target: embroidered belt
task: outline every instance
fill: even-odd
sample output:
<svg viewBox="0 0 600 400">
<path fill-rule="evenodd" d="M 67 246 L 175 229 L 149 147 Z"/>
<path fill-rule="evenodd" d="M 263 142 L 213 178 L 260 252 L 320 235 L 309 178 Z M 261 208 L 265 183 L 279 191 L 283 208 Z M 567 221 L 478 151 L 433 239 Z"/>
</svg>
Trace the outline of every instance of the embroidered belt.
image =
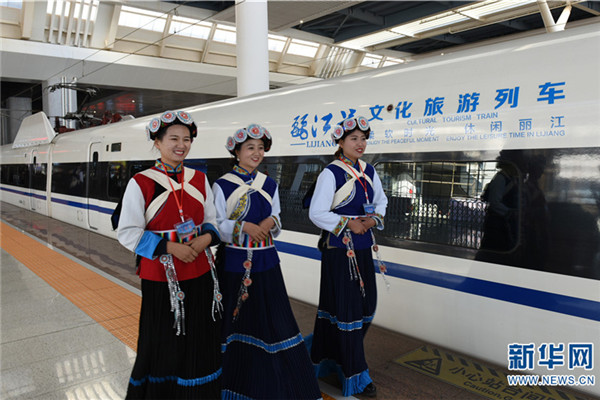
<svg viewBox="0 0 600 400">
<path fill-rule="evenodd" d="M 245 236 L 242 244 L 234 243 L 228 243 L 227 246 L 230 247 L 248 249 L 255 249 L 272 247 L 274 246 L 274 242 L 271 234 L 269 234 L 267 238 L 263 241 L 257 242 L 251 240 L 249 235 L 243 235 Z"/>
<path fill-rule="evenodd" d="M 180 239 L 177 234 L 176 230 L 154 231 L 150 231 L 171 242 L 175 242 L 184 243 L 189 241 L 194 238 L 200 236 L 201 226 L 196 226 L 196 230 L 191 236 L 184 239 Z"/>
</svg>

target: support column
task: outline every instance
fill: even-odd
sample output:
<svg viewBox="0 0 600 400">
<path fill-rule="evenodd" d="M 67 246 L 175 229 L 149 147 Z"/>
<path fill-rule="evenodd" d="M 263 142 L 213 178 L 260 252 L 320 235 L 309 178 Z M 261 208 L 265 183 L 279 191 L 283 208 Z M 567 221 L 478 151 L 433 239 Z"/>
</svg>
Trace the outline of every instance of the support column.
<svg viewBox="0 0 600 400">
<path fill-rule="evenodd" d="M 121 4 L 115 4 L 104 2 L 100 2 L 98 5 L 97 16 L 91 36 L 90 47 L 100 49 L 104 49 L 108 50 L 113 49 L 118 25 L 119 14 L 121 9 Z"/>
<path fill-rule="evenodd" d="M 546 0 L 537 0 L 541 15 L 547 32 L 551 33 L 564 30 L 569 18 L 571 11 L 572 7 L 570 3 L 568 3 L 561 13 L 558 20 L 555 22 L 553 17 L 549 6 Z"/>
<path fill-rule="evenodd" d="M 244 96 L 269 90 L 268 29 L 267 0 L 236 0 L 236 4 L 235 8 L 236 14 L 237 43 L 236 47 L 237 53 L 237 92 L 238 96 Z"/>
<path fill-rule="evenodd" d="M 50 119 L 51 125 L 56 129 L 54 116 L 63 117 L 68 113 L 77 111 L 77 91 L 64 88 L 58 88 L 53 91 L 49 91 L 51 86 L 60 83 L 65 84 L 72 81 L 63 76 L 58 78 L 52 78 L 42 84 L 43 110 Z M 76 121 L 60 119 L 59 122 L 68 128 L 75 129 L 76 127 Z"/>
<path fill-rule="evenodd" d="M 22 2 L 21 27 L 21 38 L 36 41 L 43 42 L 45 38 L 44 36 L 45 24 L 47 16 L 46 12 L 47 6 L 47 0 L 40 0 L 36 1 L 26 1 Z"/>
<path fill-rule="evenodd" d="M 7 100 L 8 112 L 9 116 L 8 123 L 8 132 L 2 136 L 2 144 L 13 143 L 21 124 L 22 120 L 26 117 L 32 115 L 32 99 L 29 97 L 9 97 Z"/>
</svg>

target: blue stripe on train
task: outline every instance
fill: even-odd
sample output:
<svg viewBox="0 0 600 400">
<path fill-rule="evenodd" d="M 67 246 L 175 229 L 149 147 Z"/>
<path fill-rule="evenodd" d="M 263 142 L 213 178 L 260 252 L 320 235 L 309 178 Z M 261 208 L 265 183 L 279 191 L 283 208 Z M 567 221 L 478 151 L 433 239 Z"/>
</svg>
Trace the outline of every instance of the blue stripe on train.
<svg viewBox="0 0 600 400">
<path fill-rule="evenodd" d="M 102 207 L 94 205 L 89 205 L 85 203 L 61 199 L 53 197 L 52 196 L 51 201 L 55 203 L 66 205 L 78 208 L 87 209 L 100 212 L 105 214 L 112 215 L 114 210 L 111 208 Z M 40 195 L 10 188 L 5 187 L 1 187 L 2 190 L 13 193 L 26 196 L 37 198 L 42 200 L 46 200 L 46 195 Z"/>
<path fill-rule="evenodd" d="M 112 215 L 114 209 L 102 207 L 94 205 L 89 205 L 85 203 L 55 198 L 53 197 L 51 201 L 56 203 L 70 206 L 79 208 L 88 209 L 93 211 L 97 211 L 105 214 Z"/>
<path fill-rule="evenodd" d="M 506 284 L 494 282 L 431 270 L 385 261 L 389 276 L 439 287 L 480 296 L 564 314 L 596 321 L 600 321 L 600 302 Z M 279 241 L 275 241 L 277 251 L 320 261 L 321 253 L 316 247 L 316 238 L 315 247 Z M 83 203 L 52 198 L 53 202 L 70 206 L 92 210 L 111 215 L 114 210 L 107 208 L 90 205 Z M 31 196 L 30 193 L 3 187 L 1 189 L 11 192 Z"/>
<path fill-rule="evenodd" d="M 600 321 L 600 302 L 589 300 L 505 284 L 436 271 L 385 261 L 388 275 L 407 280 L 440 287 L 462 292 L 523 305 L 597 321 Z M 303 257 L 320 260 L 320 253 L 316 247 L 312 247 L 284 242 L 275 241 L 278 251 Z"/>
<path fill-rule="evenodd" d="M 46 196 L 33 193 L 26 192 L 10 188 L 4 187 L 0 188 L 5 191 L 21 195 L 26 195 L 24 196 L 32 197 L 43 200 L 46 200 Z"/>
</svg>

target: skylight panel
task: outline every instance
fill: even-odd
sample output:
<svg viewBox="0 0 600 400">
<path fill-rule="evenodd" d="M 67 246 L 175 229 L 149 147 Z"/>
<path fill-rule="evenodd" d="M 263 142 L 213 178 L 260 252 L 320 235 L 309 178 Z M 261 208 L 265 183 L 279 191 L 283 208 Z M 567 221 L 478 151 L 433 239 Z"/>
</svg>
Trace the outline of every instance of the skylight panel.
<svg viewBox="0 0 600 400">
<path fill-rule="evenodd" d="M 22 8 L 22 1 L 0 1 L 0 7 L 6 7 L 20 9 Z"/>
<path fill-rule="evenodd" d="M 293 39 L 288 49 L 288 54 L 293 54 L 302 56 L 311 57 L 311 58 L 315 56 L 318 49 L 318 44 L 311 42 L 295 39 Z"/>
<path fill-rule="evenodd" d="M 226 43 L 236 44 L 236 33 L 235 28 L 230 27 L 225 25 L 218 24 L 213 37 L 213 40 Z"/>
<path fill-rule="evenodd" d="M 197 23 L 201 24 L 203 23 L 198 21 L 200 20 L 185 17 L 179 16 L 173 16 L 172 22 L 173 21 L 178 21 L 176 22 L 186 23 L 192 25 Z"/>
<path fill-rule="evenodd" d="M 163 18 L 165 17 L 164 13 L 156 12 L 133 7 L 126 6 L 122 6 L 121 11 L 121 12 L 125 11 L 126 12 L 144 15 L 151 16 L 158 18 L 162 17 Z M 61 0 L 56 0 L 59 1 Z"/>
<path fill-rule="evenodd" d="M 165 27 L 166 21 L 164 14 L 154 12 L 130 7 L 123 6 L 120 13 L 118 25 L 136 28 L 140 28 L 142 29 L 163 32 Z"/>
<path fill-rule="evenodd" d="M 381 62 L 383 56 L 381 56 L 374 54 L 366 54 L 361 63 L 361 66 L 372 68 L 377 68 Z"/>
<path fill-rule="evenodd" d="M 287 39 L 286 37 L 275 35 L 269 34 L 268 37 L 268 48 L 270 51 L 281 52 L 285 46 Z"/>
<path fill-rule="evenodd" d="M 181 36 L 197 38 L 202 39 L 206 39 L 209 37 L 212 24 L 204 22 L 200 22 L 197 20 L 190 19 L 188 18 L 178 17 L 172 19 L 169 31 L 170 34 L 175 34 Z"/>
<path fill-rule="evenodd" d="M 90 17 L 90 21 L 95 21 L 96 17 L 97 11 L 98 0 L 85 0 L 81 3 L 75 3 L 74 14 L 77 19 L 81 15 L 83 19 L 87 19 L 88 14 L 91 12 Z M 83 5 L 83 11 L 81 8 Z M 90 11 L 90 7 L 92 7 L 91 9 Z"/>
<path fill-rule="evenodd" d="M 61 0 L 57 0 L 55 1 L 49 0 L 47 4 L 47 12 L 48 14 L 52 14 L 53 10 L 55 15 L 68 15 L 70 10 L 70 2 Z M 63 7 L 64 5 L 64 9 L 63 11 Z"/>
<path fill-rule="evenodd" d="M 388 57 L 387 57 L 382 66 L 383 67 L 384 67 L 401 64 L 402 63 L 404 63 L 404 60 L 396 58 Z"/>
</svg>

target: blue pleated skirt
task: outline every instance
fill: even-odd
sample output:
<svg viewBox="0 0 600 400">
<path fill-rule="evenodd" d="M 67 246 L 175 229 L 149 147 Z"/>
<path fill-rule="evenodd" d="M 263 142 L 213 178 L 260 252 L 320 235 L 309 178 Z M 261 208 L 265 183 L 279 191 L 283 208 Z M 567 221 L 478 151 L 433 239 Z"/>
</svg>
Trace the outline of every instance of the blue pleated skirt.
<svg viewBox="0 0 600 400">
<path fill-rule="evenodd" d="M 223 322 L 222 354 L 223 358 L 222 375 L 222 399 L 315 399 L 322 398 L 310 357 L 292 312 L 279 264 L 272 268 L 251 274 L 252 283 L 249 289 L 249 296 L 240 309 L 237 320 L 233 322 L 233 314 L 243 276 L 242 272 L 228 272 L 220 269 L 220 281 L 225 307 Z"/>
<path fill-rule="evenodd" d="M 137 355 L 127 390 L 126 399 L 220 399 L 220 385 L 221 363 L 220 342 L 221 320 L 217 317 L 213 322 L 212 315 L 213 281 L 211 275 L 207 273 L 200 277 L 178 282 L 185 295 L 184 305 L 185 313 L 185 335 L 176 335 L 176 331 L 173 327 L 174 317 L 171 311 L 169 290 L 166 282 L 157 282 L 142 279 L 142 298 Z"/>
<path fill-rule="evenodd" d="M 367 385 L 372 382 L 365 357 L 363 341 L 375 313 L 377 298 L 374 264 L 370 248 L 355 251 L 360 273 L 364 282 L 365 296 L 361 294 L 359 281 L 351 279 L 348 257 L 346 255 L 346 249 L 338 248 L 323 249 L 321 268 L 320 295 L 311 348 L 311 359 L 315 366 L 317 377 L 323 377 L 335 373 L 340 380 L 344 397 L 362 392 Z"/>
</svg>

